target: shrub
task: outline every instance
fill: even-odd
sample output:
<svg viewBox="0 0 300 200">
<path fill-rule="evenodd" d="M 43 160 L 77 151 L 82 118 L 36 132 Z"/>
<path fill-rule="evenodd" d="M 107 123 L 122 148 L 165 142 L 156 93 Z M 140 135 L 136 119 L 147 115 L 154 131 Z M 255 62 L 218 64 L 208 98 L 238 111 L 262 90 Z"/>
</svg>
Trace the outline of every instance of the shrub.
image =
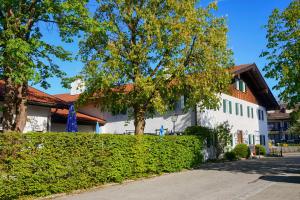
<svg viewBox="0 0 300 200">
<path fill-rule="evenodd" d="M 255 144 L 255 149 L 256 155 L 266 155 L 266 150 L 264 146 L 263 145 L 257 144 L 256 146 Z"/>
<path fill-rule="evenodd" d="M 237 144 L 234 149 L 233 151 L 234 151 L 238 158 L 249 158 L 250 156 L 250 151 L 249 147 L 245 144 Z"/>
<path fill-rule="evenodd" d="M 55 193 L 68 192 L 78 189 L 88 188 L 97 185 L 110 182 L 121 182 L 126 179 L 130 179 L 168 172 L 172 172 L 179 171 L 184 168 L 191 168 L 199 164 L 202 160 L 202 143 L 198 136 L 167 136 L 163 137 L 153 136 L 134 136 L 124 135 L 76 133 L 29 133 L 27 134 L 5 134 L 0 136 L 0 199 L 12 199 L 35 196 L 43 196 Z"/>
<path fill-rule="evenodd" d="M 197 126 L 192 126 L 188 127 L 184 130 L 183 135 L 196 135 L 200 136 L 204 139 L 208 138 L 212 133 L 213 135 L 213 129 L 207 128 L 209 127 Z"/>
<path fill-rule="evenodd" d="M 228 151 L 230 152 L 226 152 L 224 155 L 224 159 L 231 161 L 234 161 L 238 159 L 236 153 L 233 151 Z"/>
</svg>

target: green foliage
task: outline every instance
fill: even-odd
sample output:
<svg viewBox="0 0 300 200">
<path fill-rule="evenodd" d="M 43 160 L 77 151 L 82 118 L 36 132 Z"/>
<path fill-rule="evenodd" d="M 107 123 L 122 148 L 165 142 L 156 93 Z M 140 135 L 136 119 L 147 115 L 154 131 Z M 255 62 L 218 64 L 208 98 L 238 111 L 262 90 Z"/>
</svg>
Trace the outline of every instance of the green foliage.
<svg viewBox="0 0 300 200">
<path fill-rule="evenodd" d="M 216 157 L 219 158 L 221 154 L 225 152 L 225 148 L 231 145 L 232 136 L 230 132 L 231 132 L 231 128 L 228 122 L 225 122 L 219 125 L 215 128 L 214 129 L 215 140 L 214 141 L 214 146 L 216 149 Z"/>
<path fill-rule="evenodd" d="M 200 138 L 195 136 L 167 136 L 163 137 L 151 136 L 103 135 L 83 133 L 72 134 L 70 133 L 30 133 L 26 134 L 5 134 L 0 136 L 0 199 L 13 199 L 31 196 L 42 196 L 49 195 L 54 193 L 67 192 L 78 189 L 87 188 L 97 185 L 112 182 L 121 182 L 126 179 L 130 179 L 168 172 L 172 172 L 179 171 L 184 168 L 190 168 L 199 164 L 202 160 L 202 153 L 201 155 L 202 143 Z"/>
<path fill-rule="evenodd" d="M 263 145 L 257 144 L 256 146 L 255 144 L 255 149 L 256 155 L 266 155 L 266 149 Z"/>
<path fill-rule="evenodd" d="M 80 30 L 84 30 L 95 22 L 90 19 L 88 10 L 86 7 L 88 0 L 61 0 L 55 1 L 51 0 L 33 1 L 1 0 L 0 11 L 0 62 L 1 78 L 8 77 L 12 79 L 15 84 L 22 84 L 31 80 L 34 83 L 39 83 L 46 89 L 49 85 L 46 78 L 55 76 L 62 77 L 65 73 L 60 70 L 58 65 L 53 62 L 54 57 L 58 58 L 64 61 L 68 61 L 72 60 L 71 54 L 61 46 L 53 45 L 49 39 L 46 41 L 43 37 L 44 31 L 40 31 L 47 26 L 51 26 L 59 31 L 60 36 L 64 42 L 72 42 L 74 36 L 80 35 Z"/>
<path fill-rule="evenodd" d="M 238 158 L 235 152 L 233 151 L 228 151 L 230 152 L 226 152 L 224 155 L 224 159 L 228 160 L 229 161 L 233 161 L 238 160 Z"/>
<path fill-rule="evenodd" d="M 207 143 L 207 147 L 213 146 L 216 150 L 216 157 L 219 158 L 221 154 L 225 152 L 225 148 L 229 146 L 231 142 L 232 138 L 231 132 L 231 128 L 228 122 L 224 122 L 213 129 L 207 127 L 199 126 L 193 126 L 187 127 L 183 133 L 185 135 L 196 135 L 201 137 Z"/>
<path fill-rule="evenodd" d="M 281 91 L 280 97 L 283 101 L 288 102 L 290 106 L 294 105 L 300 101 L 300 87 L 299 83 L 300 71 L 300 65 L 299 61 L 300 55 L 300 30 L 299 26 L 300 14 L 300 0 L 293 0 L 290 4 L 285 10 L 281 12 L 277 9 L 274 10 L 269 18 L 268 24 L 266 25 L 267 31 L 267 35 L 266 37 L 268 41 L 267 46 L 267 50 L 262 53 L 261 56 L 265 57 L 269 62 L 264 69 L 267 78 L 274 78 L 278 80 L 278 84 L 274 88 Z"/>
<path fill-rule="evenodd" d="M 120 1 L 104 0 L 99 4 L 99 8 L 96 12 L 95 17 L 103 28 L 88 32 L 81 46 L 81 53 L 85 66 L 80 76 L 85 81 L 87 88 L 79 101 L 84 102 L 91 99 L 96 100 L 100 104 L 102 109 L 111 111 L 115 106 L 132 108 L 136 128 L 142 124 L 146 115 L 151 115 L 159 113 L 164 113 L 173 108 L 174 101 L 178 100 L 181 96 L 185 96 L 185 109 L 193 107 L 198 103 L 200 109 L 209 108 L 217 108 L 219 104 L 219 94 L 228 88 L 231 78 L 226 68 L 232 66 L 231 51 L 227 47 L 227 26 L 224 18 L 214 16 L 215 3 L 210 4 L 207 8 L 202 8 L 195 0 L 179 1 L 175 0 L 165 1 L 161 0 L 155 1 Z M 140 131 L 144 132 L 142 127 Z"/>
<path fill-rule="evenodd" d="M 248 144 L 237 144 L 233 150 L 238 158 L 249 158 L 251 153 L 250 150 L 250 148 L 246 145 Z"/>
<path fill-rule="evenodd" d="M 202 137 L 204 139 L 206 139 L 210 137 L 213 133 L 213 129 L 207 128 L 209 127 L 197 126 L 192 126 L 188 127 L 184 130 L 183 135 L 196 135 Z"/>
</svg>

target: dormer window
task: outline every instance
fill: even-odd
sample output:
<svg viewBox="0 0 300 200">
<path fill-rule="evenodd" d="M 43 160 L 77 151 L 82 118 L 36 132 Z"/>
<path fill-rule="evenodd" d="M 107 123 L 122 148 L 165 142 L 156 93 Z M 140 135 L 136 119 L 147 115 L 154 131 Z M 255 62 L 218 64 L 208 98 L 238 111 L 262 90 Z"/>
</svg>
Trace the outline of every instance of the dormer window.
<svg viewBox="0 0 300 200">
<path fill-rule="evenodd" d="M 242 92 L 246 92 L 246 85 L 244 81 L 240 79 L 235 79 L 235 88 L 240 91 Z"/>
</svg>

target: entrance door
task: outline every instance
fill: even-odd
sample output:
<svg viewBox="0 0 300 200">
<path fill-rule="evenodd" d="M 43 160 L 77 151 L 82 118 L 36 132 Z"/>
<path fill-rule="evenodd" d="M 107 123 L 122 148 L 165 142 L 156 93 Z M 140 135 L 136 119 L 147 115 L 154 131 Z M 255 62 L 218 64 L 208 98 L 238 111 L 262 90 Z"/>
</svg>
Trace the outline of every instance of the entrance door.
<svg viewBox="0 0 300 200">
<path fill-rule="evenodd" d="M 238 131 L 237 135 L 238 143 L 238 144 L 242 144 L 243 142 L 243 132 L 242 131 Z"/>
</svg>

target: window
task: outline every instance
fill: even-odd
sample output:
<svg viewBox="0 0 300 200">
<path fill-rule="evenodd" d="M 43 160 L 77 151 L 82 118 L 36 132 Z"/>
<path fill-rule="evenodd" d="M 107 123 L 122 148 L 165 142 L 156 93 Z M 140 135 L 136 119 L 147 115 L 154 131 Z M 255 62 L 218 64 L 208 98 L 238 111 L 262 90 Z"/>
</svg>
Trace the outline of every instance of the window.
<svg viewBox="0 0 300 200">
<path fill-rule="evenodd" d="M 223 111 L 225 114 L 227 110 L 226 105 L 226 101 L 227 100 L 223 99 Z"/>
<path fill-rule="evenodd" d="M 246 85 L 244 81 L 240 79 L 236 79 L 235 82 L 235 88 L 240 91 L 245 92 L 246 92 Z"/>
<path fill-rule="evenodd" d="M 265 135 L 260 135 L 260 143 L 261 145 L 265 145 L 266 144 L 265 141 Z"/>
<path fill-rule="evenodd" d="M 258 119 L 264 121 L 264 111 L 259 109 L 258 110 Z"/>
<path fill-rule="evenodd" d="M 237 102 L 235 105 L 236 115 L 239 115 L 239 104 Z"/>
<path fill-rule="evenodd" d="M 243 106 L 244 105 L 240 104 L 240 115 L 243 116 Z"/>
</svg>

